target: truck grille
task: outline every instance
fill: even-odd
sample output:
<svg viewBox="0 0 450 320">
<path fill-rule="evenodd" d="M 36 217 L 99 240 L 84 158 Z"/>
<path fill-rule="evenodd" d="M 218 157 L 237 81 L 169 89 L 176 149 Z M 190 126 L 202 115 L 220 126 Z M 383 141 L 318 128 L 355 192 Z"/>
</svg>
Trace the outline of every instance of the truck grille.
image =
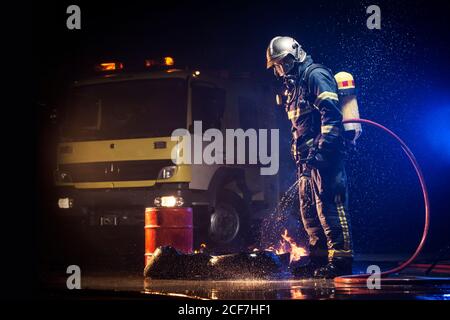
<svg viewBox="0 0 450 320">
<path fill-rule="evenodd" d="M 106 162 L 85 163 L 73 164 L 65 164 L 59 165 L 59 170 L 69 174 L 73 182 L 95 182 L 118 181 L 129 181 L 152 180 L 156 179 L 161 168 L 174 165 L 171 160 L 141 160 L 137 161 L 128 161 Z"/>
</svg>

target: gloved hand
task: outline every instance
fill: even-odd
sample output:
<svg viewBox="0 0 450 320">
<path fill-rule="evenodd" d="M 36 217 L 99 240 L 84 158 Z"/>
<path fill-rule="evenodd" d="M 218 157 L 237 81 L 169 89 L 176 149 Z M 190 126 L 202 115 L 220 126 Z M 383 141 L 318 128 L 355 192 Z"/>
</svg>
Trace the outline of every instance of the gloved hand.
<svg viewBox="0 0 450 320">
<path fill-rule="evenodd" d="M 322 168 L 326 166 L 326 161 L 324 156 L 319 150 L 317 147 L 314 147 L 309 150 L 308 156 L 305 160 L 305 162 L 308 166 L 316 168 Z"/>
</svg>

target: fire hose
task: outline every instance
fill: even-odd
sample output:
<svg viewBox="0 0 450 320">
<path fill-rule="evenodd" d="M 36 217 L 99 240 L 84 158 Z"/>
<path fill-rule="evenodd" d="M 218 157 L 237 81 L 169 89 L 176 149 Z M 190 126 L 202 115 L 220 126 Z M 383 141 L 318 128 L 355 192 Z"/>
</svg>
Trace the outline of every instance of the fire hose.
<svg viewBox="0 0 450 320">
<path fill-rule="evenodd" d="M 382 279 L 392 274 L 400 272 L 413 262 L 418 256 L 422 250 L 426 241 L 429 229 L 430 221 L 430 206 L 428 193 L 424 177 L 421 169 L 414 155 L 402 139 L 388 128 L 376 122 L 365 119 L 347 119 L 342 121 L 345 123 L 364 123 L 378 128 L 385 132 L 395 139 L 400 144 L 413 166 L 419 180 L 423 196 L 425 209 L 425 220 L 421 239 L 415 251 L 411 256 L 411 257 L 396 267 L 380 273 Z M 358 274 L 354 275 L 346 275 L 334 278 L 335 285 L 357 284 L 366 282 L 367 278 L 371 276 L 371 274 Z"/>
</svg>

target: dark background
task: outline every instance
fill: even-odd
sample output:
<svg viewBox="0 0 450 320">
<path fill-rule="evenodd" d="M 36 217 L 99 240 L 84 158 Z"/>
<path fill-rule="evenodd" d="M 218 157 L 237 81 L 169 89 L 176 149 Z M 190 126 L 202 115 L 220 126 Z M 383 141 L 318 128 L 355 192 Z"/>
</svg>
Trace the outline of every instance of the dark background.
<svg viewBox="0 0 450 320">
<path fill-rule="evenodd" d="M 51 186 L 51 163 L 55 154 L 51 148 L 54 137 L 47 119 L 49 109 L 60 106 L 66 89 L 71 82 L 90 72 L 96 63 L 109 59 L 124 61 L 141 61 L 146 58 L 168 55 L 174 56 L 178 64 L 197 68 L 226 69 L 233 72 L 248 71 L 270 84 L 274 81 L 271 71 L 265 71 L 265 49 L 271 38 L 278 35 L 289 35 L 295 37 L 316 62 L 324 63 L 336 72 L 344 70 L 352 73 L 356 79 L 361 116 L 382 123 L 400 135 L 410 147 L 421 164 L 428 184 L 432 206 L 432 226 L 425 252 L 434 253 L 449 243 L 450 209 L 449 205 L 450 141 L 450 53 L 448 21 L 450 17 L 444 1 L 297 1 L 182 1 L 161 2 L 119 1 L 115 2 L 81 1 L 36 2 L 33 6 L 32 63 L 34 68 L 33 103 L 29 112 L 34 115 L 34 128 L 36 132 L 36 166 L 35 203 L 40 204 Z M 358 253 L 411 253 L 418 242 L 423 224 L 423 201 L 415 173 L 397 144 L 375 129 L 364 127 L 357 154 L 350 157 L 348 168 L 351 184 L 351 203 L 355 248 Z M 66 25 L 66 7 L 72 3 L 81 6 L 81 30 L 67 30 Z M 375 3 L 381 7 L 381 30 L 367 30 L 366 25 L 366 7 Z M 39 218 L 43 213 L 38 209 L 35 216 L 35 225 L 39 225 Z M 293 164 L 288 161 L 280 165 L 293 169 Z M 288 121 L 280 121 L 279 127 L 289 127 Z M 288 144 L 290 137 L 283 136 L 281 143 Z M 291 174 L 285 178 L 293 182 Z"/>
</svg>

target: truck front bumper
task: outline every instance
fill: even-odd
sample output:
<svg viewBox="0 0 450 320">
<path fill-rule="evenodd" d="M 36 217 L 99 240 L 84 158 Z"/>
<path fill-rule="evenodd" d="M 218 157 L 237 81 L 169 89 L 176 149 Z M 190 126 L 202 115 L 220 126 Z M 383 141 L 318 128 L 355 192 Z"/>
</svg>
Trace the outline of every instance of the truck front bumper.
<svg viewBox="0 0 450 320">
<path fill-rule="evenodd" d="M 155 185 L 154 187 L 140 188 L 100 189 L 78 189 L 71 187 L 62 187 L 58 189 L 57 198 L 54 202 L 59 215 L 75 218 L 81 218 L 91 225 L 131 225 L 142 224 L 144 220 L 145 207 L 153 207 L 155 198 L 165 196 L 173 196 L 182 197 L 184 202 L 183 206 L 189 207 L 204 206 L 209 206 L 210 203 L 207 191 L 188 189 L 187 184 L 174 183 Z M 60 203 L 63 198 L 63 202 L 70 203 L 69 208 L 61 208 Z"/>
</svg>

